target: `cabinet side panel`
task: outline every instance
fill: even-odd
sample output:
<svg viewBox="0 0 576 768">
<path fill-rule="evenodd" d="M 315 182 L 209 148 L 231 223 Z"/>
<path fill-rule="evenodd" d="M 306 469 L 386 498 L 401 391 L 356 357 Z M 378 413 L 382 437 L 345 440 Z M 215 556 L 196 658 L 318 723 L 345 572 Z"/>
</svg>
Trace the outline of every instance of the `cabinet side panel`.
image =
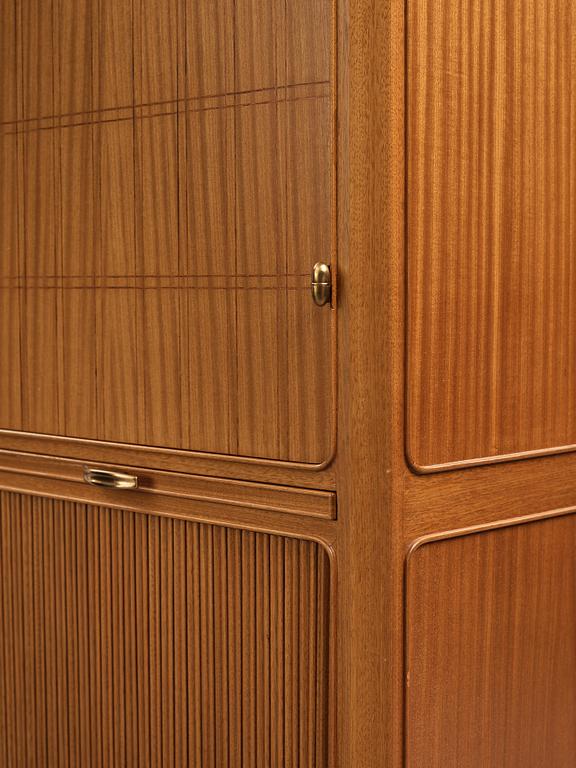
<svg viewBox="0 0 576 768">
<path fill-rule="evenodd" d="M 576 716 L 576 573 L 574 558 L 576 543 L 576 517 L 572 515 L 426 544 L 413 554 L 408 567 L 407 596 L 407 767 L 479 768 L 506 764 L 507 768 L 536 768 L 543 765 L 560 768 L 572 767 L 576 750 L 574 723 Z"/>
<path fill-rule="evenodd" d="M 574 180 L 576 172 L 573 139 L 576 123 L 572 96 L 576 75 L 573 41 L 576 21 L 573 3 L 568 0 L 539 4 L 524 0 L 512 4 L 446 0 L 408 0 L 408 320 L 408 452 L 414 466 L 424 469 L 457 462 L 488 461 L 513 454 L 565 450 L 576 445 L 576 378 L 574 258 Z"/>
</svg>

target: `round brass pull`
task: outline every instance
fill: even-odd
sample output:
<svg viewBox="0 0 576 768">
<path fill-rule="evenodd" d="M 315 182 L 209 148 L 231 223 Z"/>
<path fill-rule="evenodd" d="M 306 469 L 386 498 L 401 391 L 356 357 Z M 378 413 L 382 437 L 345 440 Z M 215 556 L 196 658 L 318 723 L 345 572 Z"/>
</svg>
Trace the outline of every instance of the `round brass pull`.
<svg viewBox="0 0 576 768">
<path fill-rule="evenodd" d="M 89 484 L 97 487 L 101 487 L 111 489 L 134 489 L 138 488 L 138 478 L 135 476 L 117 472 L 91 468 L 84 468 L 84 481 Z"/>
</svg>

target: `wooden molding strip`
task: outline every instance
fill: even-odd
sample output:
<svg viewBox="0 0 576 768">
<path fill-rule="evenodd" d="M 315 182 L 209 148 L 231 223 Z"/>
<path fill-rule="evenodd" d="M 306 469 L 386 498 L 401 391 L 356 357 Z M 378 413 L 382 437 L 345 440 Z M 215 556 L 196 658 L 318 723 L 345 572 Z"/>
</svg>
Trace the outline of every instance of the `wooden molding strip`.
<svg viewBox="0 0 576 768">
<path fill-rule="evenodd" d="M 86 461 L 88 457 L 105 464 L 117 464 L 122 457 L 125 465 L 145 467 L 151 470 L 176 471 L 188 474 L 209 475 L 235 478 L 242 477 L 249 481 L 259 481 L 262 477 L 267 482 L 288 483 L 302 487 L 325 487 L 331 489 L 335 486 L 333 463 L 335 455 L 335 446 L 332 450 L 332 456 L 322 465 L 298 464 L 281 461 L 263 460 L 220 454 L 198 454 L 191 452 L 150 447 L 85 440 L 74 438 L 26 433 L 0 429 L 0 450 L 45 456 L 50 455 L 78 461 Z"/>
<path fill-rule="evenodd" d="M 407 461 L 410 468 L 418 474 L 428 474 L 451 471 L 470 468 L 487 465 L 526 460 L 575 452 L 576 448 L 575 444 L 506 454 L 501 454 L 461 460 L 439 464 L 425 465 L 420 465 L 412 458 L 409 449 L 407 452 Z"/>
<path fill-rule="evenodd" d="M 288 486 L 274 485 L 160 471 L 151 471 L 146 469 L 98 463 L 85 463 L 71 460 L 26 454 L 14 454 L 0 450 L 0 487 L 11 488 L 13 483 L 8 481 L 8 477 L 20 476 L 48 481 L 53 480 L 70 482 L 82 487 L 83 491 L 88 488 L 83 479 L 85 467 L 119 470 L 137 476 L 139 481 L 139 490 L 120 492 L 125 500 L 127 494 L 137 499 L 156 497 L 169 497 L 234 507 L 248 508 L 260 511 L 306 516 L 330 520 L 336 520 L 336 494 L 328 491 L 295 488 Z M 112 500 L 117 491 L 100 491 Z"/>
<path fill-rule="evenodd" d="M 406 558 L 406 564 L 407 568 L 414 553 L 423 546 L 428 544 L 509 527 L 513 527 L 524 524 L 528 524 L 558 517 L 566 516 L 576 513 L 576 507 L 567 507 L 539 513 L 518 517 L 489 522 L 487 523 L 430 534 L 417 538 L 410 544 Z"/>
</svg>

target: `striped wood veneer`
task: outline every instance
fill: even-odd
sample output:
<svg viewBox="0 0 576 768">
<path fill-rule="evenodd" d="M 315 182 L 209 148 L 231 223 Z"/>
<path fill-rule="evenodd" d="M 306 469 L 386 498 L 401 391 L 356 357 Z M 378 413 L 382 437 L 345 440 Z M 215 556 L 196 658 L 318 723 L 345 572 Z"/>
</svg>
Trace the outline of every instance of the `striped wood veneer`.
<svg viewBox="0 0 576 768">
<path fill-rule="evenodd" d="M 329 561 L 323 547 L 312 542 L 23 495 L 0 492 L 0 764 L 8 766 L 146 766 L 210 768 L 328 768 Z"/>
<path fill-rule="evenodd" d="M 572 768 L 576 751 L 576 571 L 576 515 L 568 514 L 488 530 L 470 531 L 457 537 L 425 541 L 411 553 L 407 567 L 406 768 L 521 768 Z"/>
<path fill-rule="evenodd" d="M 332 260 L 333 188 L 333 87 L 331 66 L 334 0 L 218 0 L 58 0 L 0 0 L 0 347 L 0 429 L 167 448 L 310 463 L 323 463 L 332 454 L 334 312 L 315 307 L 309 295 L 310 271 L 316 260 Z"/>
<path fill-rule="evenodd" d="M 408 451 L 413 464 L 423 467 L 573 446 L 576 442 L 576 261 L 576 173 L 574 89 L 576 85 L 576 7 L 571 0 L 540 2 L 529 0 L 408 0 L 408 242 L 409 264 L 408 321 Z"/>
</svg>

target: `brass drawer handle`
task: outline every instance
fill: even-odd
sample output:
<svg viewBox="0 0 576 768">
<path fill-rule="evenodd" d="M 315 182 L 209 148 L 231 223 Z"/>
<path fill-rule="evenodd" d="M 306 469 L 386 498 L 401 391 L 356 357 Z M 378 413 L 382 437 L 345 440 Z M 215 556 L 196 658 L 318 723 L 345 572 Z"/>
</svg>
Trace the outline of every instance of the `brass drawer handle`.
<svg viewBox="0 0 576 768">
<path fill-rule="evenodd" d="M 138 488 L 138 479 L 136 476 L 104 470 L 91 468 L 84 468 L 84 481 L 89 484 L 94 486 L 112 489 L 134 489 Z"/>
</svg>

